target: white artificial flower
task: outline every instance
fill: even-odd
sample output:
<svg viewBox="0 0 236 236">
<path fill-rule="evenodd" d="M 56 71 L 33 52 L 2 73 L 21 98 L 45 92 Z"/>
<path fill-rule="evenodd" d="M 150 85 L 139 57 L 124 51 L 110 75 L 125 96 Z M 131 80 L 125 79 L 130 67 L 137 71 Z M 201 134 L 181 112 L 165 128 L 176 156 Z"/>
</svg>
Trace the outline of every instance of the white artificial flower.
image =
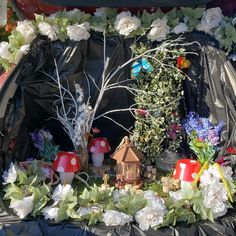
<svg viewBox="0 0 236 236">
<path fill-rule="evenodd" d="M 16 26 L 15 30 L 21 33 L 24 38 L 26 43 L 28 44 L 32 42 L 36 37 L 36 32 L 35 28 L 33 24 L 30 20 L 23 20 L 25 21 L 21 21 L 17 22 L 17 26 Z"/>
<path fill-rule="evenodd" d="M 188 25 L 187 27 L 186 23 L 181 22 L 177 25 L 176 25 L 172 31 L 173 33 L 177 34 L 184 33 L 188 31 Z"/>
<path fill-rule="evenodd" d="M 170 28 L 167 24 L 167 18 L 166 16 L 161 19 L 159 18 L 156 20 L 152 22 L 151 27 L 152 27 L 150 31 L 147 36 L 148 39 L 152 41 L 161 41 L 166 38 L 169 32 L 170 32 Z"/>
<path fill-rule="evenodd" d="M 85 216 L 92 213 L 99 213 L 101 210 L 101 208 L 94 206 L 90 207 L 80 207 L 77 211 L 78 215 L 81 217 Z"/>
<path fill-rule="evenodd" d="M 39 30 L 42 35 L 46 35 L 47 36 L 53 41 L 58 39 L 57 32 L 58 34 L 59 30 L 58 26 L 54 25 L 50 25 L 49 23 L 45 22 L 40 22 L 38 25 Z"/>
<path fill-rule="evenodd" d="M 16 181 L 17 177 L 17 167 L 12 163 L 11 163 L 9 168 L 8 171 L 4 171 L 2 176 L 4 180 L 4 183 L 2 184 L 14 183 Z"/>
<path fill-rule="evenodd" d="M 123 225 L 127 223 L 129 223 L 133 221 L 133 217 L 121 212 L 113 210 L 108 210 L 108 211 L 104 213 L 102 217 L 104 222 L 106 226 L 112 226 Z"/>
<path fill-rule="evenodd" d="M 99 7 L 101 8 L 96 8 L 96 11 L 94 13 L 95 16 L 98 17 L 106 17 L 107 8 L 105 7 Z"/>
<path fill-rule="evenodd" d="M 90 35 L 90 33 L 88 31 L 90 27 L 90 26 L 88 22 L 83 22 L 85 23 L 73 25 L 67 26 L 67 34 L 70 39 L 76 41 L 86 40 L 89 39 Z"/>
<path fill-rule="evenodd" d="M 170 191 L 169 194 L 170 196 L 174 202 L 184 199 L 191 199 L 193 197 L 194 193 L 193 187 L 191 183 L 186 182 L 182 182 L 181 185 L 181 189 L 180 189 L 176 191 Z"/>
<path fill-rule="evenodd" d="M 212 209 L 214 219 L 225 214 L 227 210 L 228 206 L 226 203 L 228 198 L 227 197 L 227 192 L 223 184 L 218 181 L 215 181 L 210 184 L 206 186 L 202 189 L 203 197 L 203 203 L 205 206 L 206 207 Z"/>
<path fill-rule="evenodd" d="M 69 184 L 63 185 L 59 184 L 56 188 L 53 193 L 52 198 L 55 202 L 54 205 L 56 205 L 60 200 L 64 200 L 67 196 L 72 196 L 74 192 L 73 188 Z"/>
<path fill-rule="evenodd" d="M 0 57 L 9 61 L 13 60 L 12 59 L 12 56 L 9 50 L 10 46 L 8 42 L 4 42 L 4 41 L 0 43 Z"/>
<path fill-rule="evenodd" d="M 25 44 L 27 45 L 23 45 L 20 47 L 20 51 L 25 55 L 29 52 L 30 48 L 30 44 Z"/>
<path fill-rule="evenodd" d="M 119 202 L 120 198 L 121 198 L 127 195 L 129 193 L 124 189 L 118 189 L 120 190 L 116 189 L 112 192 L 113 199 L 115 203 L 118 202 Z"/>
<path fill-rule="evenodd" d="M 116 19 L 114 25 L 117 32 L 122 35 L 127 36 L 132 32 L 136 30 L 140 27 L 141 27 L 141 23 L 140 19 L 135 16 L 132 16 L 130 11 L 124 11 L 122 12 L 116 16 Z"/>
<path fill-rule="evenodd" d="M 153 191 L 149 190 L 144 192 L 144 197 L 147 201 L 147 206 L 139 211 L 135 214 L 135 219 L 137 223 L 138 223 L 140 228 L 144 231 L 149 229 L 149 227 L 154 227 L 162 223 L 163 223 L 164 216 L 166 212 L 166 207 L 164 203 L 164 200 L 158 197 Z"/>
<path fill-rule="evenodd" d="M 211 30 L 214 28 L 218 27 L 223 20 L 224 16 L 223 17 L 222 10 L 218 7 L 214 8 L 212 8 L 208 9 L 204 12 L 202 17 L 201 22 L 197 27 L 198 30 L 203 31 L 207 33 L 211 33 Z"/>
<path fill-rule="evenodd" d="M 33 205 L 34 195 L 31 196 L 27 197 L 26 197 L 21 200 L 11 201 L 10 206 L 18 216 L 22 219 L 26 217 L 27 215 L 31 213 L 33 209 Z"/>
<path fill-rule="evenodd" d="M 29 52 L 30 48 L 30 44 L 25 45 L 21 46 L 19 50 L 17 52 L 14 59 L 14 63 L 17 64 L 24 55 L 25 55 Z"/>
<path fill-rule="evenodd" d="M 200 178 L 200 186 L 203 187 L 212 183 L 216 181 L 220 181 L 221 177 L 219 171 L 214 165 L 210 165 L 208 169 L 203 172 Z M 222 171 L 224 176 L 226 180 L 230 181 L 232 180 L 232 176 L 233 172 L 231 167 L 229 166 L 221 166 Z"/>
<path fill-rule="evenodd" d="M 58 212 L 59 208 L 55 207 L 45 207 L 42 211 L 43 214 L 46 220 L 48 219 L 57 221 L 58 217 Z"/>
</svg>

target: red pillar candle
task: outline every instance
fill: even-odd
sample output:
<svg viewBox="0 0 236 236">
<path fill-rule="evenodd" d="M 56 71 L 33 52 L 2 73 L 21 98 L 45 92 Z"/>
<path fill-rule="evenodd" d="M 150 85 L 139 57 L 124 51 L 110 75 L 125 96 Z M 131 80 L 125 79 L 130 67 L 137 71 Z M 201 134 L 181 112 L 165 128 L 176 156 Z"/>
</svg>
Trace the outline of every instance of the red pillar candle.
<svg viewBox="0 0 236 236">
<path fill-rule="evenodd" d="M 177 162 L 175 170 L 173 174 L 173 177 L 176 179 L 180 179 L 178 180 L 189 182 L 193 182 L 196 176 L 200 170 L 201 166 L 200 162 L 195 160 L 187 159 L 181 159 Z"/>
</svg>

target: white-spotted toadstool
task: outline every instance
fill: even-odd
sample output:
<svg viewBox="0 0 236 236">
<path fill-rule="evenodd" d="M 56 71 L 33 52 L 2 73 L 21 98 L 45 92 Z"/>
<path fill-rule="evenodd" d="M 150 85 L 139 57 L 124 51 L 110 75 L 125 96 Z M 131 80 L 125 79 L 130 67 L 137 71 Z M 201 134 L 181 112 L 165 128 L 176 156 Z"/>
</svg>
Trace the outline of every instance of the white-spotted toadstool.
<svg viewBox="0 0 236 236">
<path fill-rule="evenodd" d="M 89 144 L 89 150 L 92 154 L 92 159 L 94 167 L 95 166 L 102 166 L 102 165 L 104 158 L 104 153 L 106 153 L 110 151 L 110 146 L 107 139 L 102 137 L 97 137 L 99 138 L 92 138 Z"/>
<path fill-rule="evenodd" d="M 60 151 L 57 155 L 52 165 L 52 166 L 54 170 L 59 172 L 60 174 L 61 183 L 64 184 L 71 184 L 74 177 L 75 172 L 79 171 L 80 169 L 80 164 L 79 159 L 76 153 L 72 152 L 67 152 Z"/>
</svg>

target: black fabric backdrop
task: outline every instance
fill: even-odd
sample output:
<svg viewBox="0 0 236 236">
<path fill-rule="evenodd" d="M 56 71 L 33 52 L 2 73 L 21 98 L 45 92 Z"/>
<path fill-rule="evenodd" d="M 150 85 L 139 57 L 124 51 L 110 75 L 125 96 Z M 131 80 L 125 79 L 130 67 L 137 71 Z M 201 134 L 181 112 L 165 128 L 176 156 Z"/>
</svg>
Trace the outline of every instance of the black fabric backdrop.
<svg viewBox="0 0 236 236">
<path fill-rule="evenodd" d="M 66 86 L 65 79 L 67 80 L 72 91 L 74 87 L 73 82 L 80 83 L 84 90 L 87 98 L 89 93 L 87 80 L 85 78 L 85 74 L 93 76 L 98 86 L 101 81 L 101 77 L 103 70 L 103 36 L 99 34 L 92 34 L 90 39 L 86 41 L 76 42 L 69 41 L 63 42 L 57 41 L 52 43 L 47 38 L 43 37 L 36 39 L 32 46 L 31 50 L 21 67 L 16 68 L 18 76 L 17 83 L 22 96 L 16 96 L 15 104 L 19 104 L 18 100 L 22 97 L 22 109 L 24 109 L 25 116 L 17 119 L 18 124 L 22 118 L 21 126 L 17 128 L 11 129 L 7 126 L 4 132 L 7 133 L 11 132 L 18 133 L 14 141 L 15 145 L 11 152 L 7 151 L 8 143 L 12 140 L 7 139 L 3 140 L 2 149 L 11 160 L 21 161 L 35 154 L 28 133 L 33 130 L 44 126 L 51 131 L 55 139 L 55 143 L 60 145 L 61 150 L 71 150 L 72 145 L 60 124 L 55 118 L 54 103 L 59 89 L 51 85 L 52 81 L 49 77 L 44 75 L 42 71 L 54 77 L 56 76 L 54 62 L 54 57 L 58 64 L 60 77 Z M 227 61 L 224 53 L 218 49 L 216 41 L 209 36 L 199 32 L 195 32 L 184 35 L 184 41 L 191 42 L 199 42 L 185 48 L 188 51 L 194 52 L 198 55 L 190 55 L 189 58 L 192 64 L 187 73 L 192 80 L 185 79 L 184 84 L 184 97 L 181 103 L 181 113 L 183 118 L 190 111 L 195 111 L 203 116 L 210 117 L 216 122 L 222 120 L 226 123 L 222 138 L 223 151 L 230 143 L 236 145 L 236 116 L 234 86 L 236 79 L 234 70 Z M 109 58 L 108 73 L 112 71 L 131 57 L 130 45 L 133 43 L 133 39 L 126 39 L 117 36 L 107 37 L 106 48 L 106 57 Z M 131 94 L 124 89 L 115 89 L 105 93 L 97 114 L 113 109 L 128 108 L 133 102 Z M 98 128 L 102 131 L 98 135 L 103 136 L 108 138 L 113 150 L 118 145 L 122 138 L 127 132 L 109 120 L 102 118 L 94 122 L 93 126 Z M 111 113 L 109 116 L 127 128 L 130 128 L 134 122 L 132 115 L 128 112 Z M 126 81 L 130 76 L 130 65 L 129 65 L 114 76 L 111 81 L 112 83 L 118 81 Z M 98 94 L 96 87 L 90 82 L 91 105 L 94 105 Z M 182 152 L 186 149 L 184 144 Z M 12 137 L 12 135 L 6 135 L 6 137 Z M 146 39 L 140 39 L 142 42 Z M 13 116 L 18 113 L 14 112 Z M 126 82 L 121 85 L 128 84 Z"/>
<path fill-rule="evenodd" d="M 83 72 L 89 73 L 99 83 L 103 69 L 103 36 L 94 33 L 88 41 L 76 42 L 67 41 L 63 43 L 58 41 L 51 43 L 46 37 L 41 37 L 35 40 L 29 54 L 25 59 L 21 66 L 16 68 L 18 75 L 17 83 L 19 87 L 16 95 L 11 102 L 15 108 L 10 114 L 15 117 L 23 109 L 22 115 L 17 119 L 8 118 L 7 121 L 18 122 L 18 127 L 13 124 L 4 124 L 5 128 L 14 127 L 14 129 L 5 129 L 10 133 L 4 137 L 11 137 L 16 133 L 14 149 L 9 153 L 8 144 L 12 140 L 5 138 L 1 144 L 4 155 L 0 156 L 8 163 L 13 160 L 23 160 L 33 153 L 29 140 L 28 132 L 45 125 L 53 133 L 56 143 L 60 145 L 62 149 L 66 150 L 72 147 L 70 142 L 63 131 L 58 121 L 52 118 L 55 114 L 53 106 L 57 89 L 49 84 L 52 82 L 49 77 L 44 75 L 43 71 L 55 77 L 55 68 L 53 62 L 53 57 L 57 61 L 62 82 L 67 79 L 73 91 L 73 81 L 79 82 L 84 88 L 88 97 L 87 83 Z M 181 112 L 183 117 L 190 111 L 196 111 L 201 115 L 212 116 L 215 121 L 225 120 L 225 127 L 222 139 L 225 146 L 229 143 L 235 144 L 235 123 L 236 119 L 234 85 L 236 79 L 235 72 L 221 50 L 217 49 L 217 44 L 211 37 L 199 32 L 184 35 L 187 42 L 195 41 L 199 42 L 186 49 L 198 53 L 189 57 L 192 63 L 191 68 L 187 71 L 192 80 L 185 80 L 183 85 L 185 93 L 181 105 Z M 91 234 L 69 223 L 55 224 L 40 219 L 36 219 L 5 227 L 0 231 L 0 235 L 63 235 L 67 234 L 74 235 L 104 235 L 113 232 L 109 235 L 145 235 L 135 226 L 108 228 L 102 225 L 90 229 Z M 215 224 L 207 222 L 201 222 L 187 227 L 182 224 L 175 228 L 170 227 L 161 229 L 157 233 L 151 230 L 146 235 L 235 235 L 236 224 L 234 211 L 232 211 Z M 133 41 L 116 36 L 107 38 L 107 58 L 109 58 L 109 71 L 131 58 L 131 52 L 129 48 Z M 124 90 L 117 90 L 106 94 L 99 109 L 98 113 L 117 108 L 123 108 L 132 104 L 132 97 Z M 102 119 L 93 124 L 101 130 L 101 136 L 108 137 L 113 148 L 118 144 L 125 133 L 121 128 L 106 120 Z M 129 113 L 114 114 L 114 118 L 120 122 L 128 128 L 133 124 L 133 119 Z M 130 66 L 126 67 L 123 71 L 115 76 L 112 81 L 125 80 L 130 77 Z M 19 220 L 7 214 L 3 214 L 0 218 L 0 222 L 13 223 Z M 91 101 L 93 105 L 97 95 L 96 88 L 92 86 L 90 91 L 93 96 Z"/>
</svg>

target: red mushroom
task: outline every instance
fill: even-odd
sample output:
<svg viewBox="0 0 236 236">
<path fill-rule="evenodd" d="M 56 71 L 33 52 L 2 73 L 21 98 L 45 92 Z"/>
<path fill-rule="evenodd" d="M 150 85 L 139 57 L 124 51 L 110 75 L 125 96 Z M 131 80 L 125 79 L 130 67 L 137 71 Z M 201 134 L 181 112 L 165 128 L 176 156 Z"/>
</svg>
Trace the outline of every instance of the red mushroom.
<svg viewBox="0 0 236 236">
<path fill-rule="evenodd" d="M 53 169 L 59 172 L 60 173 L 60 177 L 62 184 L 71 184 L 72 181 L 74 177 L 74 173 L 80 170 L 80 164 L 79 159 L 76 153 L 72 152 L 67 152 L 59 151 L 52 165 Z"/>
<path fill-rule="evenodd" d="M 200 171 L 201 165 L 199 161 L 188 159 L 181 159 L 177 161 L 176 167 L 173 176 L 176 179 L 178 179 L 185 182 L 193 182 L 199 171 Z"/>
<path fill-rule="evenodd" d="M 107 139 L 102 137 L 97 137 L 99 138 L 92 138 L 92 139 L 89 144 L 89 150 L 92 154 L 92 159 L 94 167 L 95 166 L 102 166 L 102 165 L 104 158 L 104 153 L 106 153 L 110 151 L 110 146 Z"/>
</svg>

